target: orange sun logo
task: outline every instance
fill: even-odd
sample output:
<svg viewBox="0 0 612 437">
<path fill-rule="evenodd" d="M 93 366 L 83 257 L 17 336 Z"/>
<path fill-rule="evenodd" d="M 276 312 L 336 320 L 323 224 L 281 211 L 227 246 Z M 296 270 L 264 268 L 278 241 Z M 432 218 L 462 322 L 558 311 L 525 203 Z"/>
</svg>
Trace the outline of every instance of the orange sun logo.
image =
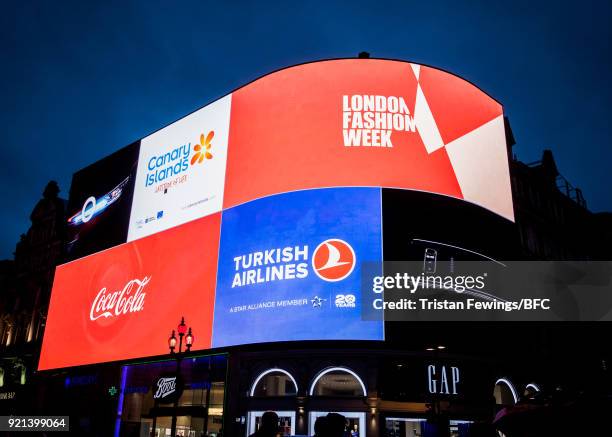
<svg viewBox="0 0 612 437">
<path fill-rule="evenodd" d="M 194 146 L 195 153 L 191 160 L 191 165 L 193 165 L 197 162 L 202 163 L 204 159 L 212 159 L 213 155 L 209 152 L 212 146 L 211 142 L 214 136 L 214 131 L 210 131 L 206 137 L 202 133 L 200 136 L 200 143 Z"/>
</svg>

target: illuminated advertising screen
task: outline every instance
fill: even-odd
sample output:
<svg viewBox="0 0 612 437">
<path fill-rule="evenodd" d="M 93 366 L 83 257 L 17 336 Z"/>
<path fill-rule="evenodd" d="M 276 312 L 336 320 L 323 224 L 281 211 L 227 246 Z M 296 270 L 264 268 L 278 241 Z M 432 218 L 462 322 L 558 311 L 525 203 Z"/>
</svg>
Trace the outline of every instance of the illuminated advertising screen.
<svg viewBox="0 0 612 437">
<path fill-rule="evenodd" d="M 475 203 L 511 220 L 513 215 L 502 106 L 470 83 L 448 73 L 425 66 L 395 61 L 349 59 L 305 64 L 268 75 L 232 93 L 232 110 L 224 205 L 229 207 L 260 197 L 295 190 L 324 187 L 367 186 L 409 189 L 449 195 Z"/>
<path fill-rule="evenodd" d="M 218 347 L 248 343 L 290 340 L 342 339 L 383 340 L 383 327 L 381 322 L 361 320 L 361 262 L 366 261 L 382 261 L 380 188 L 347 188 L 303 191 L 265 198 L 226 210 L 223 215 L 223 226 L 220 250 L 214 324 L 213 346 Z"/>
<path fill-rule="evenodd" d="M 494 214 L 483 213 L 482 207 L 447 196 L 406 190 L 382 189 L 383 219 L 383 243 L 385 260 L 421 260 L 425 263 L 429 261 L 477 261 L 517 259 L 519 255 L 518 236 L 515 226 L 510 222 Z"/>
<path fill-rule="evenodd" d="M 74 174 L 72 182 L 67 213 L 67 234 L 68 238 L 67 253 L 69 259 L 76 259 L 122 243 L 126 241 L 135 180 L 139 149 L 138 141 L 89 166 Z"/>
<path fill-rule="evenodd" d="M 407 62 L 372 59 L 346 59 L 311 63 L 279 70 L 252 82 L 81 171 L 74 175 L 69 204 L 69 262 L 57 268 L 39 368 L 45 369 L 163 354 L 169 332 L 183 315 L 197 332 L 197 349 L 259 342 L 330 339 L 383 340 L 383 321 L 362 320 L 360 286 L 362 262 L 378 263 L 389 254 L 404 254 L 407 246 L 415 256 L 447 253 L 447 246 L 428 247 L 404 225 L 422 219 L 430 240 L 453 245 L 441 232 L 458 223 L 454 207 L 438 217 L 418 213 L 442 198 L 510 224 L 514 219 L 502 105 L 470 83 L 445 71 Z M 66 332 L 77 333 L 76 343 L 62 341 Z M 394 221 L 391 216 L 408 218 Z"/>
<path fill-rule="evenodd" d="M 222 204 L 225 173 L 231 96 L 227 96 L 206 107 L 199 110 L 171 125 L 143 139 L 141 144 L 128 237 L 130 241 L 167 229 L 221 210 Z"/>
<path fill-rule="evenodd" d="M 195 349 L 205 349 L 210 347 L 220 223 L 221 214 L 217 213 L 181 226 L 59 266 L 56 271 L 39 365 L 40 370 L 162 354 L 167 352 L 167 340 L 179 314 L 185 317 L 198 335 Z"/>
</svg>

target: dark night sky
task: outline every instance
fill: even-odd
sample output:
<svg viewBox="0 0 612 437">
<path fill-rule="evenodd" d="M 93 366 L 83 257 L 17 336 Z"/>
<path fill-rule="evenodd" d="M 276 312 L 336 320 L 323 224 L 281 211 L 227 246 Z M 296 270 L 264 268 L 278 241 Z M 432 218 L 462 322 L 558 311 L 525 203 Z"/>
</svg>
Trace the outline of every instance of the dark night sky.
<svg viewBox="0 0 612 437">
<path fill-rule="evenodd" d="M 57 179 L 66 198 L 73 172 L 136 140 L 253 79 L 272 70 L 297 63 L 329 57 L 350 57 L 365 49 L 377 57 L 399 58 L 440 67 L 469 79 L 504 104 L 518 142 L 514 151 L 524 162 L 538 160 L 544 148 L 552 148 L 563 176 L 582 188 L 592 211 L 612 211 L 612 151 L 608 133 L 612 93 L 610 85 L 612 2 L 507 1 L 433 2 L 300 2 L 229 1 L 213 2 L 55 2 L 5 1 L 0 16 L 0 88 L 1 104 L 0 193 L 3 202 L 0 237 L 0 259 L 11 257 L 20 233 L 27 231 L 31 210 L 49 179 Z"/>
</svg>

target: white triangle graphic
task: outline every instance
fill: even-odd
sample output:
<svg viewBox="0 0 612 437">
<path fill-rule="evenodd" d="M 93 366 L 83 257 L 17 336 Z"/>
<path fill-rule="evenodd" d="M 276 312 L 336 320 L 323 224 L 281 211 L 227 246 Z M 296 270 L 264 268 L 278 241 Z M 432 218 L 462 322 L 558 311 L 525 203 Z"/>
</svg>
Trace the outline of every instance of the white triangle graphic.
<svg viewBox="0 0 612 437">
<path fill-rule="evenodd" d="M 503 114 L 499 116 L 446 145 L 446 149 L 464 199 L 471 202 L 484 207 L 514 222 L 514 216 L 505 134 Z"/>
<path fill-rule="evenodd" d="M 412 69 L 417 80 L 418 82 L 419 78 L 420 70 L 420 66 L 419 64 L 415 64 L 411 63 L 410 66 L 411 64 Z"/>
<path fill-rule="evenodd" d="M 444 143 L 430 108 L 419 83 L 417 86 L 417 91 L 415 104 L 414 119 L 417 129 L 428 153 L 430 154 L 443 147 Z"/>
</svg>

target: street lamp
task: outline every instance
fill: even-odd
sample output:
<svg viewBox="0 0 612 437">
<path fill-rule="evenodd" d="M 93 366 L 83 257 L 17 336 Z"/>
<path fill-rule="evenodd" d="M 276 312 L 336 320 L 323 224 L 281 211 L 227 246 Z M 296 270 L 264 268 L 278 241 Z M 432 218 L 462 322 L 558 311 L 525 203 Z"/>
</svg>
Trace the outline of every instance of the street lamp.
<svg viewBox="0 0 612 437">
<path fill-rule="evenodd" d="M 168 345 L 170 352 L 170 354 L 175 356 L 177 364 L 176 370 L 177 378 L 179 377 L 180 369 L 180 363 L 182 359 L 182 355 L 183 337 L 185 337 L 185 353 L 189 353 L 194 341 L 194 336 L 191 327 L 187 328 L 184 317 L 181 317 L 181 320 L 176 330 L 172 330 L 171 335 L 168 339 Z M 174 403 L 171 428 L 171 436 L 176 437 L 177 414 L 179 398 L 177 397 Z M 176 333 L 178 333 L 178 350 L 176 353 L 175 351 L 177 343 Z M 153 432 L 155 432 L 156 417 L 154 419 Z"/>
<path fill-rule="evenodd" d="M 186 352 L 189 352 L 193 344 L 194 338 L 191 327 L 187 328 L 184 317 L 182 317 L 176 331 L 179 337 L 179 345 L 177 354 L 182 354 L 183 338 L 186 336 L 185 342 L 186 346 Z M 173 329 L 171 335 L 168 340 L 168 344 L 171 354 L 175 354 L 176 343 L 177 341 L 175 331 Z M 181 359 L 178 356 L 177 359 Z"/>
<path fill-rule="evenodd" d="M 176 346 L 176 339 L 175 332 L 173 329 L 170 338 L 169 336 L 168 342 L 170 353 L 173 354 Z"/>
<path fill-rule="evenodd" d="M 186 338 L 186 352 L 189 352 L 194 340 L 194 337 L 192 333 L 192 329 L 193 328 L 189 327 L 188 332 Z"/>
</svg>

